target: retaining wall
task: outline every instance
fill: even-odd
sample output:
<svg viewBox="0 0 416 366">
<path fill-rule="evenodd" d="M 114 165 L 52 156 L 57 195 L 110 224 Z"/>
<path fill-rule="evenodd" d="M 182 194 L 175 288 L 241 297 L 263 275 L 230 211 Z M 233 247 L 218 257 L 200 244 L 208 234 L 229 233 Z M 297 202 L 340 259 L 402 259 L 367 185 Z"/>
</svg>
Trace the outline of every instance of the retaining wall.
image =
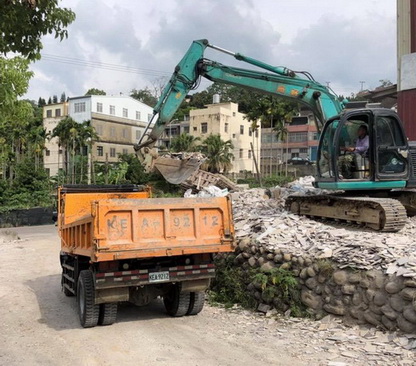
<svg viewBox="0 0 416 366">
<path fill-rule="evenodd" d="M 349 269 L 339 269 L 337 264 L 329 261 L 310 257 L 306 254 L 301 256 L 294 256 L 289 252 L 285 252 L 279 249 L 271 249 L 258 244 L 251 243 L 250 239 L 246 238 L 240 241 L 236 250 L 235 264 L 247 270 L 251 268 L 269 272 L 274 268 L 281 268 L 291 271 L 298 282 L 301 301 L 313 316 L 320 318 L 328 314 L 334 314 L 359 324 L 367 323 L 375 326 L 379 326 L 390 330 L 399 329 L 407 333 L 416 333 L 416 279 L 388 275 L 379 270 L 368 271 Z M 251 283 L 248 288 L 256 299 L 261 303 L 276 307 L 280 305 L 280 300 L 267 298 L 259 287 Z"/>
<path fill-rule="evenodd" d="M 25 209 L 14 210 L 4 213 L 0 213 L 0 227 L 9 227 L 26 226 L 30 226 L 52 224 L 53 208 L 35 207 L 37 208 Z"/>
</svg>

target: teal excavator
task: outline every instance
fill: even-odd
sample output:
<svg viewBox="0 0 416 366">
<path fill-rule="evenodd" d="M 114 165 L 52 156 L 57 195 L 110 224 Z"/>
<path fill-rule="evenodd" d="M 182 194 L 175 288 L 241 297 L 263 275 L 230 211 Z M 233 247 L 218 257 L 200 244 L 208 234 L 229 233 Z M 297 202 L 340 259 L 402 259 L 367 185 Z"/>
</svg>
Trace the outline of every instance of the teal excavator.
<svg viewBox="0 0 416 366">
<path fill-rule="evenodd" d="M 206 40 L 198 40 L 193 42 L 190 48 L 176 67 L 173 74 L 154 109 L 154 114 L 142 139 L 135 147 L 138 157 L 148 165 L 156 167 L 168 181 L 178 184 L 184 181 L 198 169 L 201 162 L 196 159 L 173 159 L 158 157 L 152 152 L 156 142 L 190 91 L 197 88 L 201 77 L 217 82 L 238 86 L 273 95 L 305 105 L 314 113 L 316 124 L 320 137 L 317 157 L 316 188 L 335 191 L 329 194 L 307 195 L 292 195 L 286 201 L 286 208 L 294 213 L 306 216 L 352 222 L 377 230 L 394 232 L 399 230 L 404 226 L 407 215 L 412 215 L 416 213 L 416 160 L 416 145 L 407 141 L 403 126 L 398 116 L 393 110 L 382 108 L 372 108 L 350 109 L 328 88 L 315 81 L 308 72 L 291 70 L 285 67 L 273 66 L 258 60 L 214 46 Z M 204 52 L 208 47 L 227 54 L 242 62 L 258 67 L 260 71 L 229 66 L 204 58 Z M 367 144 L 365 151 L 356 152 L 354 147 L 357 136 L 364 128 Z"/>
</svg>

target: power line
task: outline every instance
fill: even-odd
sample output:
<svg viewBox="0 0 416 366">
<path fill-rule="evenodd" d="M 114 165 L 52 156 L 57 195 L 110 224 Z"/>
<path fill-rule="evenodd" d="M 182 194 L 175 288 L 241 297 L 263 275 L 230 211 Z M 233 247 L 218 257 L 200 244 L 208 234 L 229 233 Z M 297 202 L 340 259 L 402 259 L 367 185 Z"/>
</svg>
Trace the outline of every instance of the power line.
<svg viewBox="0 0 416 366">
<path fill-rule="evenodd" d="M 103 69 L 111 71 L 115 71 L 128 73 L 139 74 L 162 77 L 171 75 L 170 73 L 158 70 L 132 67 L 114 64 L 95 61 L 82 60 L 82 59 L 67 57 L 49 54 L 43 54 L 41 59 L 48 61 L 77 66 Z"/>
</svg>

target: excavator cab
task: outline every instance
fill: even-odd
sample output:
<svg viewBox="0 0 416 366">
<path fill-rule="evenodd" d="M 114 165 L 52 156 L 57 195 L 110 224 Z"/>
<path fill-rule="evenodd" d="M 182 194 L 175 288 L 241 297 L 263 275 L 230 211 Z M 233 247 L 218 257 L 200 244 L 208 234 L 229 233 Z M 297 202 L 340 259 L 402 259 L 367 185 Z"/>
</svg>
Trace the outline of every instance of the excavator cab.
<svg viewBox="0 0 416 366">
<path fill-rule="evenodd" d="M 325 125 L 322 131 L 318 151 L 317 178 L 316 187 L 334 190 L 354 190 L 358 191 L 373 190 L 388 190 L 405 187 L 409 176 L 409 148 L 401 121 L 393 111 L 379 108 L 379 109 L 363 109 L 346 112 L 329 120 Z"/>
</svg>

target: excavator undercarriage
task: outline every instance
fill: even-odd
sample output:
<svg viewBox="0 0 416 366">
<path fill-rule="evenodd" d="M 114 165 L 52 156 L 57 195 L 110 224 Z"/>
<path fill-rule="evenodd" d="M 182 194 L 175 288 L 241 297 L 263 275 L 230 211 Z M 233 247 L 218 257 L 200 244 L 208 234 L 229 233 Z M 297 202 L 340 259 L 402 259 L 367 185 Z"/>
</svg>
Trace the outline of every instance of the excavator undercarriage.
<svg viewBox="0 0 416 366">
<path fill-rule="evenodd" d="M 355 223 L 378 231 L 391 232 L 396 232 L 400 230 L 404 227 L 408 215 L 413 216 L 416 212 L 416 190 L 399 190 L 383 193 L 379 193 L 377 197 L 359 196 L 354 197 L 338 194 L 312 195 L 293 195 L 288 197 L 286 201 L 286 209 L 291 212 L 300 215 L 304 215 L 308 217 L 322 219 L 332 219 L 336 221 Z"/>
</svg>

